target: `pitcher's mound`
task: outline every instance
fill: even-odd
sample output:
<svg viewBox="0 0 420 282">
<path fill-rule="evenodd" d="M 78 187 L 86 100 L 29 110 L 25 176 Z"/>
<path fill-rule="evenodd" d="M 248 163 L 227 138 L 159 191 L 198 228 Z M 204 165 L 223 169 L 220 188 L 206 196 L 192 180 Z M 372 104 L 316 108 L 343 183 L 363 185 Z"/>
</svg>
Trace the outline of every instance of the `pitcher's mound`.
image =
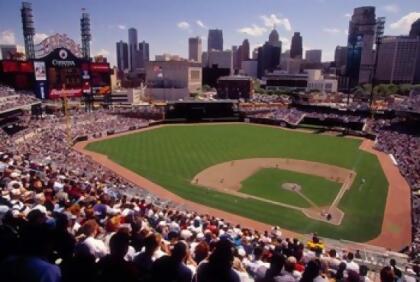
<svg viewBox="0 0 420 282">
<path fill-rule="evenodd" d="M 288 190 L 295 192 L 300 192 L 301 190 L 301 186 L 299 184 L 293 183 L 283 183 L 281 186 L 283 189 Z"/>
</svg>

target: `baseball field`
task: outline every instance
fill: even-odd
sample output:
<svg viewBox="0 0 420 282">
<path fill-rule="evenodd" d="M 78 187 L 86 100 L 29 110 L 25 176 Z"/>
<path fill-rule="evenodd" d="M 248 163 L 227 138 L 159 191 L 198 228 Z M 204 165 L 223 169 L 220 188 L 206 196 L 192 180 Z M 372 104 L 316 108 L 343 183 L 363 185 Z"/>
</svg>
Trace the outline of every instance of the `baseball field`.
<svg viewBox="0 0 420 282">
<path fill-rule="evenodd" d="M 262 222 L 274 225 L 300 233 L 316 232 L 325 237 L 363 242 L 374 239 L 381 231 L 387 194 L 388 183 L 380 164 L 376 156 L 360 149 L 361 140 L 281 129 L 247 124 L 190 125 L 165 126 L 141 132 L 89 143 L 86 148 L 91 151 L 105 155 L 114 162 L 146 178 L 185 199 L 214 208 Z M 334 215 L 331 222 L 324 218 L 324 214 L 330 212 Z M 334 220 L 337 214 L 338 220 Z"/>
</svg>

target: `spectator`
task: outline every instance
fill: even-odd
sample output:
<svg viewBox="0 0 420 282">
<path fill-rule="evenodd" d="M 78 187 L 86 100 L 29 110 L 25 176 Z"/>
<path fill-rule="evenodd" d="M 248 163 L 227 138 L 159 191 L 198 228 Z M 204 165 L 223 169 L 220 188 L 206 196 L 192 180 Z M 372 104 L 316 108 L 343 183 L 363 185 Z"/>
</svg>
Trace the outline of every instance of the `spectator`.
<svg viewBox="0 0 420 282">
<path fill-rule="evenodd" d="M 325 277 L 321 276 L 321 272 L 320 261 L 316 259 L 317 260 L 311 260 L 307 265 L 304 272 L 303 271 L 302 277 L 299 282 L 327 282 L 327 280 Z"/>
<path fill-rule="evenodd" d="M 389 266 L 385 266 L 387 267 L 382 268 L 380 272 L 380 278 L 381 282 L 393 282 L 395 278 L 394 274 L 391 267 Z"/>
<path fill-rule="evenodd" d="M 187 246 L 185 242 L 180 241 L 175 244 L 173 248 L 170 256 L 164 256 L 160 258 L 153 263 L 152 270 L 152 281 L 161 282 L 192 282 L 192 272 L 184 263 L 187 256 Z"/>
<path fill-rule="evenodd" d="M 160 243 L 158 239 L 155 234 L 149 234 L 144 241 L 144 251 L 143 251 L 134 258 L 134 263 L 136 267 L 140 277 L 141 281 L 151 281 L 151 273 L 153 262 L 153 257 L 155 252 L 158 248 Z"/>
<path fill-rule="evenodd" d="M 203 261 L 199 266 L 197 270 L 196 278 L 196 282 L 210 282 L 214 281 L 227 282 L 240 282 L 239 275 L 232 269 L 233 257 L 232 245 L 228 239 L 222 239 L 217 242 L 213 251 L 211 255 L 209 256 L 208 261 Z"/>
<path fill-rule="evenodd" d="M 129 244 L 129 236 L 127 232 L 122 231 L 118 231 L 111 237 L 110 242 L 110 254 L 100 259 L 98 266 L 98 281 L 104 282 L 121 281 L 131 282 L 137 281 L 137 274 L 135 268 L 133 264 L 124 260 L 124 258 L 128 250 Z"/>
<path fill-rule="evenodd" d="M 0 276 L 2 280 L 6 282 L 19 281 L 50 282 L 57 282 L 61 281 L 61 271 L 59 267 L 49 262 L 47 259 L 51 254 L 53 247 L 53 238 L 52 233 L 46 224 L 33 224 L 27 226 L 22 234 L 21 243 L 22 251 L 22 255 L 13 256 L 6 259 L 0 266 Z"/>
</svg>

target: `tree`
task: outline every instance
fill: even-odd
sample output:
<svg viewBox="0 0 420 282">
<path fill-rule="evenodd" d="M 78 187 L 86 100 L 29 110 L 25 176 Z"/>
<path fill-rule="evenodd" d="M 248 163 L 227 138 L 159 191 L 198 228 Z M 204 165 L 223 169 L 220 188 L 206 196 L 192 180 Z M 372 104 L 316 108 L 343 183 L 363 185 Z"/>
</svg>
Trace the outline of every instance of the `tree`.
<svg viewBox="0 0 420 282">
<path fill-rule="evenodd" d="M 209 85 L 205 84 L 201 87 L 201 90 L 204 92 L 210 91 L 211 89 L 211 87 Z"/>
<path fill-rule="evenodd" d="M 410 84 L 401 84 L 399 87 L 399 94 L 407 96 L 410 92 L 413 86 Z"/>
<path fill-rule="evenodd" d="M 387 93 L 388 91 L 387 95 L 397 94 L 399 91 L 400 90 L 398 85 L 394 84 L 388 84 L 387 87 L 388 88 L 387 91 L 388 89 Z"/>
</svg>

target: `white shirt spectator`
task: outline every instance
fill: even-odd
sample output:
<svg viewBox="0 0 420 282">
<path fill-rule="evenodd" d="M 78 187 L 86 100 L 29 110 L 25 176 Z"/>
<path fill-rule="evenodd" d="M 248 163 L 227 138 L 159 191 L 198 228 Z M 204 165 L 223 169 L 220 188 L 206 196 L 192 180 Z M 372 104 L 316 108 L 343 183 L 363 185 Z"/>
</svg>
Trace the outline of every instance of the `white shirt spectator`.
<svg viewBox="0 0 420 282">
<path fill-rule="evenodd" d="M 85 239 L 82 244 L 86 246 L 89 250 L 90 254 L 94 255 L 96 257 L 95 258 L 99 259 L 103 257 L 107 254 L 107 248 L 104 242 L 101 240 L 96 239 L 92 237 L 89 237 Z"/>
</svg>

